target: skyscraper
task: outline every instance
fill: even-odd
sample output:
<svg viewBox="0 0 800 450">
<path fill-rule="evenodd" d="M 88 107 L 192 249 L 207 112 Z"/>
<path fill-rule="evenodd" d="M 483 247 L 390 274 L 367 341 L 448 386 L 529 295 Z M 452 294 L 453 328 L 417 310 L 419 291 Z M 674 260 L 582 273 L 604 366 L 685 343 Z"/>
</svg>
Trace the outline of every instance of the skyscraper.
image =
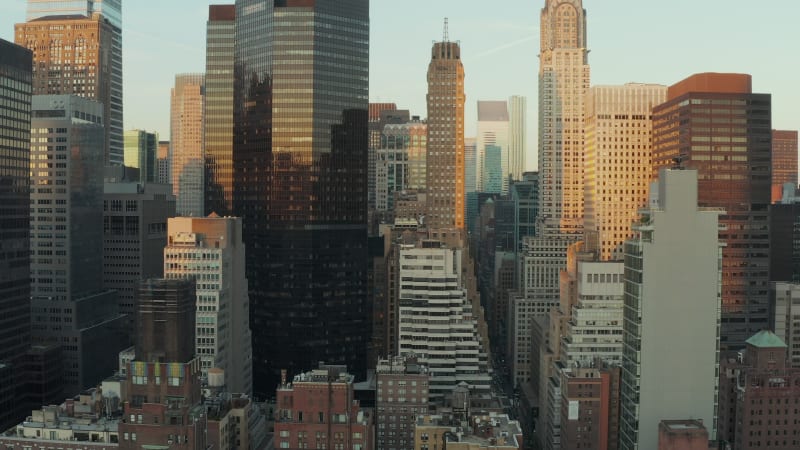
<svg viewBox="0 0 800 450">
<path fill-rule="evenodd" d="M 345 365 L 355 374 L 365 373 L 367 347 L 370 337 L 371 312 L 367 300 L 367 156 L 368 134 L 369 13 L 368 0 L 284 0 L 277 2 L 258 0 L 236 1 L 236 27 L 234 113 L 234 213 L 243 219 L 243 238 L 248 249 L 246 267 L 250 290 L 255 392 L 269 396 L 279 381 L 281 368 L 295 375 L 315 367 L 319 361 Z"/>
<path fill-rule="evenodd" d="M 426 223 L 432 228 L 464 228 L 465 199 L 464 166 L 464 106 L 466 98 L 464 91 L 464 70 L 460 57 L 460 43 L 449 41 L 446 21 L 443 41 L 434 43 L 427 76 L 428 86 L 427 100 L 428 122 L 427 191 L 427 210 Z"/>
<path fill-rule="evenodd" d="M 204 188 L 205 210 L 206 215 L 212 212 L 225 216 L 231 214 L 233 206 L 233 79 L 235 28 L 235 5 L 210 5 L 206 37 L 206 52 L 204 144 L 205 158 Z"/>
<path fill-rule="evenodd" d="M 720 281 L 723 259 L 718 224 L 719 215 L 727 213 L 717 208 L 698 207 L 698 170 L 663 170 L 659 172 L 657 187 L 652 192 L 651 205 L 634 228 L 635 237 L 625 242 L 623 346 L 620 446 L 622 450 L 641 450 L 658 448 L 658 423 L 664 418 L 689 417 L 700 419 L 707 425 L 711 441 L 716 439 L 718 378 L 719 362 Z M 681 323 L 680 332 L 676 332 L 676 323 Z"/>
<path fill-rule="evenodd" d="M 32 341 L 36 344 L 52 344 L 61 346 L 65 370 L 62 378 L 66 392 L 76 392 L 96 384 L 116 367 L 116 355 L 126 342 L 120 333 L 124 317 L 119 314 L 115 292 L 103 290 L 103 150 L 104 134 L 103 105 L 85 98 L 67 95 L 33 96 L 31 130 L 31 160 L 36 162 L 30 169 L 32 190 L 31 229 L 36 231 L 31 235 L 31 297 Z"/>
<path fill-rule="evenodd" d="M 104 126 L 107 131 L 105 159 L 107 163 L 123 164 L 123 71 L 122 48 L 122 0 L 28 0 L 26 23 L 16 26 L 16 42 L 29 48 L 38 47 L 34 60 L 34 94 L 72 94 L 87 97 L 98 101 L 104 105 Z M 42 47 L 44 41 L 47 45 Z"/>
<path fill-rule="evenodd" d="M 203 215 L 203 200 L 204 192 L 203 175 L 204 169 L 204 118 L 203 113 L 205 89 L 205 78 L 203 74 L 180 74 L 175 76 L 175 85 L 171 92 L 170 149 L 170 181 L 177 200 L 176 211 L 178 215 L 199 217 Z"/>
<path fill-rule="evenodd" d="M 750 75 L 703 73 L 694 75 L 669 87 L 666 102 L 655 107 L 653 113 L 653 158 L 654 176 L 660 168 L 672 166 L 674 158 L 682 157 L 684 166 L 697 169 L 699 181 L 699 205 L 705 207 L 719 207 L 728 211 L 719 220 L 725 227 L 719 236 L 727 243 L 723 250 L 722 289 L 722 328 L 721 345 L 724 350 L 743 348 L 746 339 L 761 330 L 769 328 L 769 228 L 771 129 L 771 95 L 752 93 L 752 80 Z"/>
<path fill-rule="evenodd" d="M 540 36 L 539 105 L 539 146 L 540 200 L 539 218 L 542 223 L 536 232 L 543 236 L 555 234 L 579 235 L 583 228 L 583 201 L 584 99 L 589 87 L 590 70 L 588 60 L 586 13 L 582 6 L 582 0 L 547 0 L 541 14 Z"/>
<path fill-rule="evenodd" d="M 124 132 L 124 160 L 123 162 L 126 167 L 131 167 L 139 169 L 139 181 L 146 183 L 152 183 L 156 182 L 156 163 L 158 140 L 158 133 L 150 133 L 144 130 L 129 130 Z"/>
<path fill-rule="evenodd" d="M 481 192 L 506 194 L 508 190 L 509 160 L 509 123 L 508 106 L 505 101 L 478 101 L 478 116 L 476 146 L 476 191 Z"/>
<path fill-rule="evenodd" d="M 156 165 L 156 182 L 160 184 L 171 184 L 170 179 L 170 164 L 169 155 L 170 141 L 159 141 L 157 146 Z"/>
<path fill-rule="evenodd" d="M 652 108 L 666 100 L 666 86 L 629 83 L 622 86 L 595 86 L 590 89 L 586 99 L 585 168 L 585 236 L 588 250 L 596 252 L 601 261 L 622 261 L 622 244 L 631 234 L 630 224 L 637 218 L 638 210 L 646 205 L 649 186 L 652 175 L 651 159 L 652 141 Z"/>
<path fill-rule="evenodd" d="M 796 188 L 798 184 L 798 131 L 782 130 L 772 130 L 772 154 L 771 158 L 772 168 L 771 172 L 772 176 L 771 203 L 775 203 L 781 199 L 782 189 L 784 183 L 792 183 Z"/>
<path fill-rule="evenodd" d="M 164 277 L 169 279 L 180 278 L 194 278 L 196 282 L 197 306 L 196 319 L 197 353 L 204 376 L 212 368 L 224 369 L 227 387 L 231 392 L 252 394 L 252 339 L 249 322 L 249 304 L 245 271 L 245 248 L 241 238 L 241 218 L 212 216 L 203 218 L 171 218 L 168 222 L 169 243 L 164 250 Z"/>
<path fill-rule="evenodd" d="M 509 172 L 513 180 L 517 181 L 521 180 L 526 169 L 527 139 L 527 100 L 525 96 L 513 95 L 508 100 L 509 122 L 509 138 L 508 143 L 509 165 Z"/>
<path fill-rule="evenodd" d="M 29 269 L 30 255 L 29 208 L 31 105 L 31 75 L 32 54 L 30 50 L 0 39 L 0 95 L 3 99 L 4 107 L 0 108 L 0 121 L 4 124 L 0 131 L 0 203 L 4 207 L 0 224 L 0 328 L 6 331 L 0 337 L 0 365 L 10 365 L 10 377 L 19 378 L 21 360 L 29 344 L 30 336 L 30 274 Z M 0 427 L 10 427 L 21 411 L 10 406 L 16 404 L 15 383 L 4 384 L 11 389 L 0 389 Z"/>
</svg>

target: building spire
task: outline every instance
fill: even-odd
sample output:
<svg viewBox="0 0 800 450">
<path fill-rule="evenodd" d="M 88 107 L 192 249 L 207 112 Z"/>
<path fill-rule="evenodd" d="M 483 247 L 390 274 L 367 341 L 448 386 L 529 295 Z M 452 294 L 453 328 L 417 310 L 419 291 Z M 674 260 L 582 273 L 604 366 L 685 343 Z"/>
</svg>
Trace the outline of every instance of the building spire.
<svg viewBox="0 0 800 450">
<path fill-rule="evenodd" d="M 449 41 L 448 18 L 446 16 L 444 19 L 443 38 L 443 42 L 449 42 Z"/>
</svg>

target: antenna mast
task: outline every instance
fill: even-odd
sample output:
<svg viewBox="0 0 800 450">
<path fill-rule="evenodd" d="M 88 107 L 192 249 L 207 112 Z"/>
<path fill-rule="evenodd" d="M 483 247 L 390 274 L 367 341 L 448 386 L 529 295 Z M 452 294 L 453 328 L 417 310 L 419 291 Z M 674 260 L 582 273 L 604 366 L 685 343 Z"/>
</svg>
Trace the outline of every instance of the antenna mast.
<svg viewBox="0 0 800 450">
<path fill-rule="evenodd" d="M 448 19 L 446 16 L 444 19 L 443 42 L 449 42 L 449 36 L 448 23 Z"/>
</svg>

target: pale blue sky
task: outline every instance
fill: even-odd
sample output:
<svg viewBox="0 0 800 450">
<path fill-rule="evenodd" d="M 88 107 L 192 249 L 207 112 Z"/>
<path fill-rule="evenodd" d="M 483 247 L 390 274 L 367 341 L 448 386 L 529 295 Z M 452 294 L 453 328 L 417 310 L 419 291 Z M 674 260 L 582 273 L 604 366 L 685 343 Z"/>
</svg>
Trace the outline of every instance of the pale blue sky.
<svg viewBox="0 0 800 450">
<path fill-rule="evenodd" d="M 592 84 L 621 84 L 632 81 L 672 84 L 693 73 L 707 71 L 752 73 L 755 91 L 773 94 L 773 128 L 800 129 L 800 25 L 800 0 L 751 1 L 746 0 L 586 0 Z M 467 111 L 467 136 L 475 132 L 476 100 L 496 100 L 515 94 L 528 96 L 529 150 L 527 160 L 528 169 L 535 166 L 539 12 L 545 0 L 371 0 L 371 101 L 389 101 L 425 117 L 426 73 L 431 43 L 441 38 L 443 17 L 449 17 L 451 40 L 460 40 L 466 75 Z M 166 138 L 169 126 L 169 92 L 176 73 L 204 71 L 206 5 L 225 1 L 193 0 L 123 0 L 125 127 L 159 131 Z M 26 0 L 0 0 L 0 37 L 13 41 L 13 24 L 24 20 Z"/>
</svg>

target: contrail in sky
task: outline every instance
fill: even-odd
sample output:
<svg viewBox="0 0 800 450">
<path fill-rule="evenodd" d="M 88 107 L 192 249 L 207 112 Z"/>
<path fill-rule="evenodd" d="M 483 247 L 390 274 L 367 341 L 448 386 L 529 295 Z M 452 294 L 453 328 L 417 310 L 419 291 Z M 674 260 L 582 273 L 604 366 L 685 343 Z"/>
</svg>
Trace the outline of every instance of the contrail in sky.
<svg viewBox="0 0 800 450">
<path fill-rule="evenodd" d="M 490 49 L 485 50 L 472 56 L 470 59 L 474 60 L 502 51 L 533 40 L 537 38 L 537 36 L 529 36 L 510 42 L 506 43 Z"/>
</svg>

